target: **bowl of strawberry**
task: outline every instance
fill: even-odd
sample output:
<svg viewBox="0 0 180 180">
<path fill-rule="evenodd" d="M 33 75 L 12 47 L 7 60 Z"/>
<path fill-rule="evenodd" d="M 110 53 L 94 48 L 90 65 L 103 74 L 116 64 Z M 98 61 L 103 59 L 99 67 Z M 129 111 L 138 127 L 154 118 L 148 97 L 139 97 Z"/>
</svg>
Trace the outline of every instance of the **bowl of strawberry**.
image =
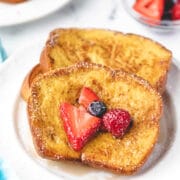
<svg viewBox="0 0 180 180">
<path fill-rule="evenodd" d="M 162 29 L 171 29 L 180 28 L 180 0 L 125 0 L 123 2 L 127 11 L 137 20 L 142 23 L 151 27 Z"/>
</svg>

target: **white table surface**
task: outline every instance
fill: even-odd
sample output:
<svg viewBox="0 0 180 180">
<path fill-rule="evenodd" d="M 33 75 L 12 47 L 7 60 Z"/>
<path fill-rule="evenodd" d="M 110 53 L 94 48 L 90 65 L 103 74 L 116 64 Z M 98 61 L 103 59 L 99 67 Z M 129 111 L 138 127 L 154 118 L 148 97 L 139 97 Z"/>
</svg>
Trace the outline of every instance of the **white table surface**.
<svg viewBox="0 0 180 180">
<path fill-rule="evenodd" d="M 55 28 L 60 27 L 95 27 L 112 29 L 120 31 L 140 34 L 151 38 L 161 43 L 173 52 L 173 56 L 180 62 L 180 29 L 176 31 L 167 33 L 156 32 L 140 24 L 127 14 L 122 5 L 121 0 L 72 0 L 69 4 L 52 14 L 48 16 L 35 21 L 15 26 L 6 27 L 0 28 L 0 37 L 7 52 L 8 56 L 12 55 L 16 50 L 32 42 L 37 40 L 42 39 L 46 40 L 49 32 Z"/>
</svg>

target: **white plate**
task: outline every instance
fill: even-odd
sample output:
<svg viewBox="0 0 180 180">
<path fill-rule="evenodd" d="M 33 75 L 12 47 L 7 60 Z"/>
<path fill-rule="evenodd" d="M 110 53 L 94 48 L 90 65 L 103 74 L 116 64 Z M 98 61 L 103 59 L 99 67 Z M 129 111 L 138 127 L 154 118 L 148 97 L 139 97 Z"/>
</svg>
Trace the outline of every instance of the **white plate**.
<svg viewBox="0 0 180 180">
<path fill-rule="evenodd" d="M 38 63 L 39 56 L 44 43 L 40 42 L 29 46 L 18 52 L 10 58 L 8 60 L 0 69 L 0 158 L 7 163 L 10 171 L 18 177 L 23 180 L 49 179 L 54 180 L 62 178 L 73 179 L 120 179 L 118 178 L 127 179 L 169 179 L 171 178 L 176 179 L 180 178 L 180 173 L 179 169 L 180 165 L 180 142 L 179 144 L 180 136 L 180 131 L 179 127 L 180 123 L 180 113 L 179 109 L 180 103 L 180 67 L 178 63 L 174 61 L 173 62 L 169 75 L 166 92 L 163 96 L 164 102 L 164 112 L 161 123 L 160 135 L 156 146 L 149 159 L 140 171 L 135 175 L 127 177 L 113 174 L 109 172 L 88 167 L 80 164 L 76 164 L 69 162 L 54 162 L 40 158 L 35 152 L 28 124 L 26 112 L 26 103 L 20 98 L 20 89 L 23 79 L 26 74 L 34 65 Z"/>
<path fill-rule="evenodd" d="M 0 2 L 0 27 L 5 26 L 15 25 L 18 24 L 30 21 L 35 20 L 51 13 L 63 6 L 71 0 L 28 0 L 24 2 L 16 4 L 9 4 Z"/>
</svg>

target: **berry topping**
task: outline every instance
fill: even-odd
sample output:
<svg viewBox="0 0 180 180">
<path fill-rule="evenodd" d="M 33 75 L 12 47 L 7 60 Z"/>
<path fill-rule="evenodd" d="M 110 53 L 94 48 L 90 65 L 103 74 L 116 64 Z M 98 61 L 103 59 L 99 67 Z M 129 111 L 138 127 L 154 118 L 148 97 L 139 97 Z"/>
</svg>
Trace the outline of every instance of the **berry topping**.
<svg viewBox="0 0 180 180">
<path fill-rule="evenodd" d="M 171 20 L 173 18 L 171 17 L 172 15 L 171 11 L 165 11 L 162 17 L 162 20 Z"/>
<path fill-rule="evenodd" d="M 133 6 L 134 10 L 136 11 L 145 17 L 149 19 L 156 20 L 180 20 L 180 0 L 136 0 L 134 5 Z"/>
<path fill-rule="evenodd" d="M 94 101 L 98 101 L 99 99 L 99 98 L 91 89 L 87 87 L 83 87 L 80 94 L 79 100 L 79 104 L 83 105 L 85 108 L 88 108 L 89 104 L 90 104 Z"/>
<path fill-rule="evenodd" d="M 82 106 L 81 106 L 78 108 L 68 103 L 62 103 L 60 107 L 60 116 L 62 119 L 64 126 L 65 131 L 67 135 L 69 142 L 72 148 L 77 151 L 81 150 L 86 143 L 99 129 L 101 122 L 101 120 L 97 117 L 93 116 L 87 112 L 85 108 Z"/>
<path fill-rule="evenodd" d="M 175 20 L 180 20 L 180 2 L 176 4 L 175 4 L 172 9 L 172 19 Z"/>
<path fill-rule="evenodd" d="M 101 101 L 94 101 L 89 105 L 88 109 L 89 113 L 93 115 L 94 116 L 100 117 L 106 112 L 107 108 L 105 104 Z"/>
<path fill-rule="evenodd" d="M 169 11 L 173 6 L 176 2 L 175 0 L 165 0 L 165 4 L 164 11 Z"/>
<path fill-rule="evenodd" d="M 122 137 L 125 133 L 128 128 L 128 127 L 130 124 L 131 120 L 130 115 L 127 111 L 120 109 L 113 109 L 111 110 L 110 110 L 106 113 L 104 114 L 103 119 L 102 117 L 104 127 L 108 130 L 108 132 L 112 133 L 113 136 L 118 137 Z"/>
<path fill-rule="evenodd" d="M 149 19 L 156 20 L 160 20 L 163 14 L 164 8 L 164 0 L 136 0 L 136 1 L 133 7 L 135 11 L 136 11 L 145 17 Z"/>
<path fill-rule="evenodd" d="M 176 5 L 177 7 L 180 2 L 180 0 L 165 0 L 165 4 L 164 11 L 162 19 L 165 20 L 176 20 L 176 18 L 177 16 L 178 18 L 177 13 L 180 12 L 179 10 L 176 10 Z"/>
</svg>

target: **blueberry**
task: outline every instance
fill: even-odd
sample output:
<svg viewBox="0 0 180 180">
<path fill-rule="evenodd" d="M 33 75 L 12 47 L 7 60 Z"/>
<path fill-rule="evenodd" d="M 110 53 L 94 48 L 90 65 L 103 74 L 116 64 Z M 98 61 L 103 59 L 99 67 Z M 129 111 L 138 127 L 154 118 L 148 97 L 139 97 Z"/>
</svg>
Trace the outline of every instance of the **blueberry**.
<svg viewBox="0 0 180 180">
<path fill-rule="evenodd" d="M 173 19 L 171 18 L 172 14 L 171 15 L 171 10 L 174 5 L 175 1 L 173 0 L 165 0 L 164 12 L 163 13 L 162 20 L 169 20 Z"/>
<path fill-rule="evenodd" d="M 165 0 L 165 4 L 164 11 L 169 11 L 173 6 L 176 2 L 173 0 Z"/>
<path fill-rule="evenodd" d="M 106 112 L 107 108 L 105 104 L 101 101 L 94 101 L 89 105 L 88 109 L 89 113 L 94 116 L 100 117 Z"/>
<path fill-rule="evenodd" d="M 169 10 L 169 12 L 164 12 L 163 17 L 162 15 L 162 20 L 171 20 L 172 18 L 172 14 Z"/>
</svg>

